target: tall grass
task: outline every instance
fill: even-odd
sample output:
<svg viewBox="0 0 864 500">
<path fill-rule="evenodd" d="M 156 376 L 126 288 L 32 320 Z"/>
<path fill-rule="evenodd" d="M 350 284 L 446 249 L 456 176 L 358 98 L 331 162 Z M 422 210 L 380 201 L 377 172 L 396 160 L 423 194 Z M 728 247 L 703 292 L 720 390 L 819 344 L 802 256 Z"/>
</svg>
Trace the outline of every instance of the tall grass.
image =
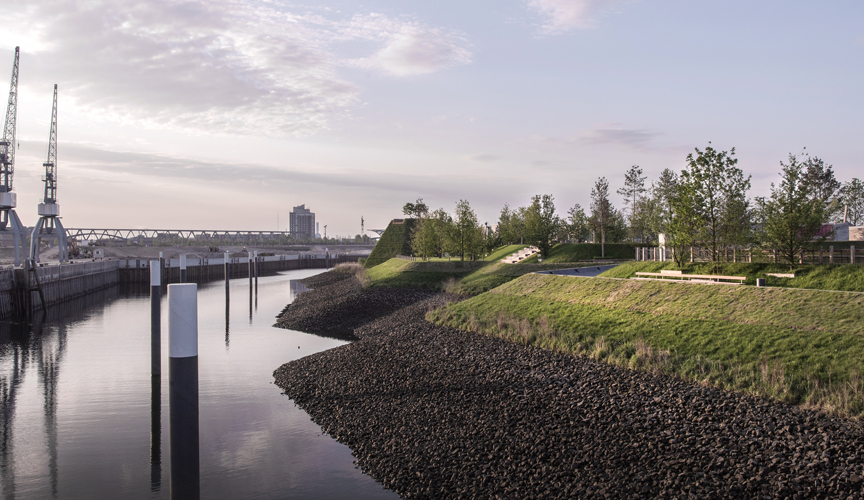
<svg viewBox="0 0 864 500">
<path fill-rule="evenodd" d="M 718 319 L 699 319 L 697 310 L 689 317 L 613 308 L 598 305 L 545 300 L 530 295 L 516 296 L 492 292 L 430 312 L 426 318 L 436 323 L 505 339 L 517 343 L 593 359 L 626 368 L 672 375 L 704 385 L 743 392 L 857 419 L 864 417 L 864 381 L 859 375 L 864 367 L 864 341 L 859 330 L 836 331 L 802 330 L 777 325 L 740 323 Z M 844 323 L 838 323 L 837 328 L 844 330 Z"/>
</svg>

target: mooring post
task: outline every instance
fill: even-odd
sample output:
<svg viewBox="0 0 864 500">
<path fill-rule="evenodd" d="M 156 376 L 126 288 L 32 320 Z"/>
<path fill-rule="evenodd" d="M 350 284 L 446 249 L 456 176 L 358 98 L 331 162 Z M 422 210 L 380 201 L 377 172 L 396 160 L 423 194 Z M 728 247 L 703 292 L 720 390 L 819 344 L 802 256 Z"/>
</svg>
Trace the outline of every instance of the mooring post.
<svg viewBox="0 0 864 500">
<path fill-rule="evenodd" d="M 229 254 L 227 251 L 224 255 L 224 273 L 226 293 L 228 292 L 229 288 L 230 271 L 229 266 Z"/>
<path fill-rule="evenodd" d="M 186 255 L 181 253 L 180 258 L 180 283 L 186 283 L 187 266 L 186 259 Z"/>
<path fill-rule="evenodd" d="M 170 446 L 170 486 L 171 498 L 182 499 L 200 499 L 199 458 L 198 356 L 197 284 L 176 284 L 168 286 L 169 328 L 169 370 Z"/>
<path fill-rule="evenodd" d="M 151 376 L 161 376 L 161 270 L 160 261 L 154 260 L 150 261 L 151 303 Z"/>
<path fill-rule="evenodd" d="M 250 291 L 253 287 L 254 274 L 253 265 L 253 256 L 252 252 L 248 252 L 248 269 L 249 281 Z"/>
</svg>

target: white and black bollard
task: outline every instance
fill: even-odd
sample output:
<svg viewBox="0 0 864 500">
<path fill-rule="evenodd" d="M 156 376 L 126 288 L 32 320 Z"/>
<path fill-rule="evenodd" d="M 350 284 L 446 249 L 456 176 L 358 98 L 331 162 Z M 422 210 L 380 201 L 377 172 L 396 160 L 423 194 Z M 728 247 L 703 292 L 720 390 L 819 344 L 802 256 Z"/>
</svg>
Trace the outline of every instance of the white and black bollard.
<svg viewBox="0 0 864 500">
<path fill-rule="evenodd" d="M 154 260 L 150 261 L 151 303 L 151 376 L 161 376 L 161 272 L 160 261 Z"/>
<path fill-rule="evenodd" d="M 198 378 L 198 338 L 197 305 L 197 284 L 175 284 L 168 286 L 169 330 L 169 357 L 170 459 L 171 464 L 170 484 L 171 498 L 180 499 L 200 499 L 199 438 Z"/>
<path fill-rule="evenodd" d="M 186 283 L 187 265 L 186 258 L 186 254 L 180 254 L 180 283 Z"/>
</svg>

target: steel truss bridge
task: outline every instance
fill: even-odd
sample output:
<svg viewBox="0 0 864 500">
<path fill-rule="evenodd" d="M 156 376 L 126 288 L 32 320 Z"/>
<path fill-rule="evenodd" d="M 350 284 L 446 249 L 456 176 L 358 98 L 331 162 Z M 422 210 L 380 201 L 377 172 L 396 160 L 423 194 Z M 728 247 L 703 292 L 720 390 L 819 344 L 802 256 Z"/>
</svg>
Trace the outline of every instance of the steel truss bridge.
<svg viewBox="0 0 864 500">
<path fill-rule="evenodd" d="M 248 231 L 214 230 L 150 229 L 112 229 L 90 228 L 67 228 L 66 231 L 68 239 L 76 241 L 102 241 L 106 240 L 117 241 L 194 239 L 202 242 L 213 241 L 257 241 L 291 239 L 290 231 Z"/>
</svg>

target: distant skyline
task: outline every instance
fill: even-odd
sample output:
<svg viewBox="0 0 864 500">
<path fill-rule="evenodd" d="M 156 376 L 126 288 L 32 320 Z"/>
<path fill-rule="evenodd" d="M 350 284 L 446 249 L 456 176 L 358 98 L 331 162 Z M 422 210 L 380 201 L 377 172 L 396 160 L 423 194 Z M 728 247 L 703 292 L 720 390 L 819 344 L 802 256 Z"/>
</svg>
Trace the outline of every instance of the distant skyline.
<svg viewBox="0 0 864 500">
<path fill-rule="evenodd" d="M 468 199 L 482 222 L 494 223 L 503 204 L 525 206 L 532 195 L 551 193 L 561 216 L 576 202 L 587 208 L 591 187 L 598 176 L 606 176 L 614 193 L 630 165 L 639 164 L 651 182 L 666 167 L 679 171 L 692 148 L 736 149 L 740 169 L 754 177 L 751 196 L 767 194 L 788 154 L 806 151 L 833 165 L 839 181 L 864 177 L 864 142 L 861 138 L 864 103 L 864 3 L 851 1 L 811 2 L 717 2 L 618 0 L 339 1 L 305 2 L 213 0 L 207 2 L 100 0 L 73 2 L 29 1 L 0 12 L 0 91 L 6 99 L 15 45 L 21 47 L 15 191 L 22 223 L 33 226 L 41 195 L 54 83 L 59 86 L 58 198 L 66 227 L 101 227 L 268 230 L 287 227 L 290 208 L 304 203 L 333 237 L 359 234 L 362 215 L 368 228 L 383 228 L 404 203 L 422 197 L 430 207 L 452 211 L 459 199 Z"/>
</svg>

